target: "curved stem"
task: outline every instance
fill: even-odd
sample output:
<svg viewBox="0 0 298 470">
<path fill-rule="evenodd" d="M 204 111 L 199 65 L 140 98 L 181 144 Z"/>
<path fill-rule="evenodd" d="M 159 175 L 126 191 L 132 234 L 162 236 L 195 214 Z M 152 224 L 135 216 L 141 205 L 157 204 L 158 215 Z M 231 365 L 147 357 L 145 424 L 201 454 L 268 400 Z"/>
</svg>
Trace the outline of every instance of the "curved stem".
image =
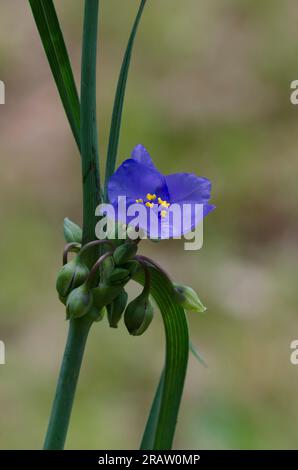
<svg viewBox="0 0 298 470">
<path fill-rule="evenodd" d="M 89 331 L 93 321 L 88 315 L 81 318 L 70 320 L 68 337 L 63 358 L 50 418 L 44 445 L 44 450 L 62 450 L 64 446 L 77 384 L 85 346 Z"/>
<path fill-rule="evenodd" d="M 149 269 L 145 261 L 141 255 L 138 255 L 134 257 L 135 260 L 139 262 L 143 269 L 144 273 L 144 286 L 142 294 L 147 297 L 149 296 L 150 292 L 151 277 Z"/>
<path fill-rule="evenodd" d="M 84 245 L 81 249 L 79 253 L 80 256 L 84 255 L 89 249 L 96 246 L 100 246 L 105 245 L 105 244 L 109 246 L 113 249 L 115 249 L 115 246 L 113 242 L 109 240 L 94 240 Z"/>
<path fill-rule="evenodd" d="M 67 264 L 68 260 L 68 253 L 71 251 L 75 252 L 79 251 L 79 250 L 81 246 L 80 244 L 75 242 L 71 242 L 71 243 L 66 244 L 63 251 L 63 265 Z"/>
<path fill-rule="evenodd" d="M 142 261 L 150 265 L 158 270 L 167 280 L 172 286 L 173 287 L 173 291 L 175 292 L 172 280 L 171 279 L 167 272 L 157 263 L 150 258 L 146 256 L 142 255 L 138 255 L 136 258 L 140 261 Z"/>
<path fill-rule="evenodd" d="M 99 268 L 105 260 L 113 254 L 112 252 L 107 252 L 99 258 L 90 271 L 90 272 L 86 281 L 86 285 L 90 288 L 92 287 L 92 284 L 97 274 Z"/>
</svg>

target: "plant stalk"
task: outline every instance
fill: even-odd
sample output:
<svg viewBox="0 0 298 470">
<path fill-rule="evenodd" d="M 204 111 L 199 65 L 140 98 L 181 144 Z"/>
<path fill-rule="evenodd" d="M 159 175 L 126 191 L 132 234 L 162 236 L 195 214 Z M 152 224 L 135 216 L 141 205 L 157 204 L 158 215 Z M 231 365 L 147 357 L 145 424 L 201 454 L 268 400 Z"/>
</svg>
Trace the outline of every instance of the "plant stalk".
<svg viewBox="0 0 298 470">
<path fill-rule="evenodd" d="M 95 236 L 95 225 L 96 223 L 95 210 L 101 199 L 99 168 L 98 145 L 96 110 L 96 70 L 98 17 L 99 0 L 85 0 L 85 7 L 83 37 L 81 79 L 81 145 L 82 167 L 83 199 L 83 245 L 93 240 Z M 93 265 L 97 258 L 94 252 L 97 250 L 92 250 L 88 264 Z"/>
<path fill-rule="evenodd" d="M 87 315 L 81 318 L 71 320 L 69 324 L 69 331 L 56 391 L 44 445 L 44 450 L 63 450 L 66 438 L 77 384 L 82 361 L 86 342 L 90 328 L 92 324 L 92 320 Z"/>
<path fill-rule="evenodd" d="M 101 199 L 99 168 L 97 127 L 96 116 L 96 67 L 99 0 L 85 0 L 82 57 L 81 84 L 81 122 L 80 137 L 82 164 L 83 202 L 83 245 L 94 240 L 96 219 L 95 210 Z M 62 450 L 64 447 L 79 375 L 88 334 L 93 321 L 87 314 L 81 318 L 70 320 L 68 337 L 61 368 L 45 441 L 44 450 Z M 86 262 L 91 268 L 97 258 L 97 249 L 89 250 Z"/>
</svg>

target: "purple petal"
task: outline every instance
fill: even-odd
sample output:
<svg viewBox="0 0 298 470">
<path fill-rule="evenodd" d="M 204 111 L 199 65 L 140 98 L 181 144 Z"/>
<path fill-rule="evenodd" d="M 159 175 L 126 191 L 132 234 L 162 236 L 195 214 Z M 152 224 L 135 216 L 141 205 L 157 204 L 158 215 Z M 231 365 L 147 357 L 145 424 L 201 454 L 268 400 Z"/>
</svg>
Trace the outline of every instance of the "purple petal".
<svg viewBox="0 0 298 470">
<path fill-rule="evenodd" d="M 159 238 L 160 228 L 160 222 L 158 216 L 158 208 L 157 203 L 152 209 L 148 207 L 141 203 L 136 203 L 135 200 L 127 199 L 126 202 L 126 208 L 123 212 L 123 205 L 121 209 L 117 202 L 113 203 L 115 211 L 116 221 L 127 225 L 131 225 L 140 229 L 146 233 L 148 238 Z M 156 224 L 152 223 L 152 218 L 155 213 L 155 220 Z"/>
<path fill-rule="evenodd" d="M 146 148 L 143 145 L 139 144 L 134 147 L 134 148 L 131 154 L 131 158 L 143 164 L 152 168 L 156 169 L 154 165 L 150 155 Z"/>
<path fill-rule="evenodd" d="M 196 226 L 200 223 L 205 216 L 216 207 L 208 204 L 201 204 L 191 201 L 184 201 L 181 203 L 175 203 L 176 207 L 180 207 L 180 218 L 179 215 L 179 209 L 177 215 L 174 215 L 170 210 L 168 217 L 162 220 L 161 239 L 165 239 L 169 238 L 180 237 L 189 232 L 194 230 Z M 186 204 L 185 208 L 182 207 Z"/>
<path fill-rule="evenodd" d="M 139 198 L 145 199 L 147 193 L 154 193 L 165 199 L 169 197 L 165 181 L 165 177 L 154 168 L 145 165 L 133 159 L 129 159 L 124 161 L 111 177 L 108 184 L 108 193 L 109 199 L 112 204 L 116 202 L 118 196 L 125 196 L 130 199 L 135 200 Z"/>
<path fill-rule="evenodd" d="M 165 176 L 165 178 L 169 193 L 171 202 L 181 202 L 185 200 L 191 201 L 199 204 L 203 204 L 208 202 L 210 198 L 211 188 L 211 182 L 207 178 L 199 177 L 194 174 L 190 173 L 177 173 Z"/>
<path fill-rule="evenodd" d="M 116 218 L 117 222 L 121 222 L 127 224 L 137 225 L 141 229 L 147 234 L 148 238 L 159 239 L 168 239 L 176 237 L 180 238 L 184 234 L 194 230 L 195 228 L 210 211 L 214 209 L 214 206 L 210 205 L 200 205 L 187 201 L 186 203 L 176 204 L 175 205 L 179 212 L 174 216 L 170 210 L 167 218 L 158 218 L 158 210 L 156 204 L 152 210 L 141 204 L 136 204 L 134 200 L 127 199 L 126 204 L 126 208 L 124 212 L 118 210 L 119 208 L 117 202 L 113 204 L 115 208 Z M 130 215 L 127 215 L 128 208 L 133 205 L 134 210 L 130 211 Z M 156 215 L 155 221 L 158 223 L 153 223 L 152 215 L 153 211 Z M 188 203 L 187 211 L 183 210 L 183 205 Z M 144 218 L 140 215 L 144 213 Z"/>
</svg>

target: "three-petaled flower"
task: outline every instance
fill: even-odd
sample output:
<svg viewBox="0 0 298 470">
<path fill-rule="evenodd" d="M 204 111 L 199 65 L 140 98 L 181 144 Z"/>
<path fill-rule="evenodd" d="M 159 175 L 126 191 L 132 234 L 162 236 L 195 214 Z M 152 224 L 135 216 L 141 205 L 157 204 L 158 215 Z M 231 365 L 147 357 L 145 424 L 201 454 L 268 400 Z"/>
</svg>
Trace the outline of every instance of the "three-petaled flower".
<svg viewBox="0 0 298 470">
<path fill-rule="evenodd" d="M 158 222 L 158 239 L 178 237 L 194 229 L 199 222 L 215 207 L 209 204 L 211 192 L 211 182 L 206 178 L 197 176 L 192 173 L 178 173 L 167 175 L 163 175 L 156 169 L 148 152 L 143 145 L 137 145 L 133 150 L 130 158 L 124 161 L 111 177 L 108 184 L 108 195 L 110 203 L 117 209 L 119 197 L 126 197 L 126 208 L 135 205 L 148 216 L 138 219 L 138 225 L 146 234 L 150 238 L 156 238 L 156 226 L 154 233 L 150 224 L 150 215 L 154 214 Z M 124 222 L 129 223 L 134 219 L 131 213 Z M 179 215 L 177 219 L 177 208 Z"/>
</svg>

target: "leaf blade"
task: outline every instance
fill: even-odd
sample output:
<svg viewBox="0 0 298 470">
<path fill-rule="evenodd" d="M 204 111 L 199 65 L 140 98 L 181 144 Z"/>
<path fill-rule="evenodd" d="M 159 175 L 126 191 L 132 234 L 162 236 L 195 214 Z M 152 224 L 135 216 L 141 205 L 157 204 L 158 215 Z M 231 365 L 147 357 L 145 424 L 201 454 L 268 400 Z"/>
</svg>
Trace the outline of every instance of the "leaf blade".
<svg viewBox="0 0 298 470">
<path fill-rule="evenodd" d="M 189 345 L 190 351 L 193 355 L 203 367 L 208 368 L 208 366 L 205 360 L 202 356 L 200 352 L 198 350 L 196 346 L 190 340 Z"/>
<path fill-rule="evenodd" d="M 68 54 L 59 22 L 54 5 L 52 0 L 29 0 L 29 2 L 42 43 L 53 75 L 56 83 L 57 88 L 69 122 L 73 135 L 78 146 L 80 149 L 80 107 L 78 94 Z"/>
<path fill-rule="evenodd" d="M 189 351 L 189 344 L 188 327 L 185 314 L 183 308 L 173 302 L 173 287 L 169 280 L 165 278 L 161 272 L 157 271 L 154 267 L 150 267 L 151 281 L 151 293 L 155 300 L 161 312 L 163 319 L 166 337 L 166 358 L 164 371 L 161 376 L 158 388 L 154 398 L 141 445 L 141 450 L 167 450 L 172 448 L 173 441 L 181 399 L 183 391 L 188 361 Z M 136 279 L 142 283 L 142 276 L 139 272 Z"/>
<path fill-rule="evenodd" d="M 139 8 L 133 25 L 124 56 L 118 80 L 114 102 L 109 139 L 107 155 L 105 178 L 105 201 L 107 197 L 107 185 L 110 178 L 114 172 L 116 163 L 119 140 L 123 108 L 126 86 L 130 63 L 134 42 L 143 11 L 147 0 L 141 0 Z"/>
<path fill-rule="evenodd" d="M 164 385 L 164 368 L 160 377 L 160 379 L 156 391 L 151 407 L 142 439 L 140 447 L 141 450 L 149 450 L 153 449 L 154 445 L 154 440 L 156 432 L 160 410 L 162 394 Z"/>
</svg>

